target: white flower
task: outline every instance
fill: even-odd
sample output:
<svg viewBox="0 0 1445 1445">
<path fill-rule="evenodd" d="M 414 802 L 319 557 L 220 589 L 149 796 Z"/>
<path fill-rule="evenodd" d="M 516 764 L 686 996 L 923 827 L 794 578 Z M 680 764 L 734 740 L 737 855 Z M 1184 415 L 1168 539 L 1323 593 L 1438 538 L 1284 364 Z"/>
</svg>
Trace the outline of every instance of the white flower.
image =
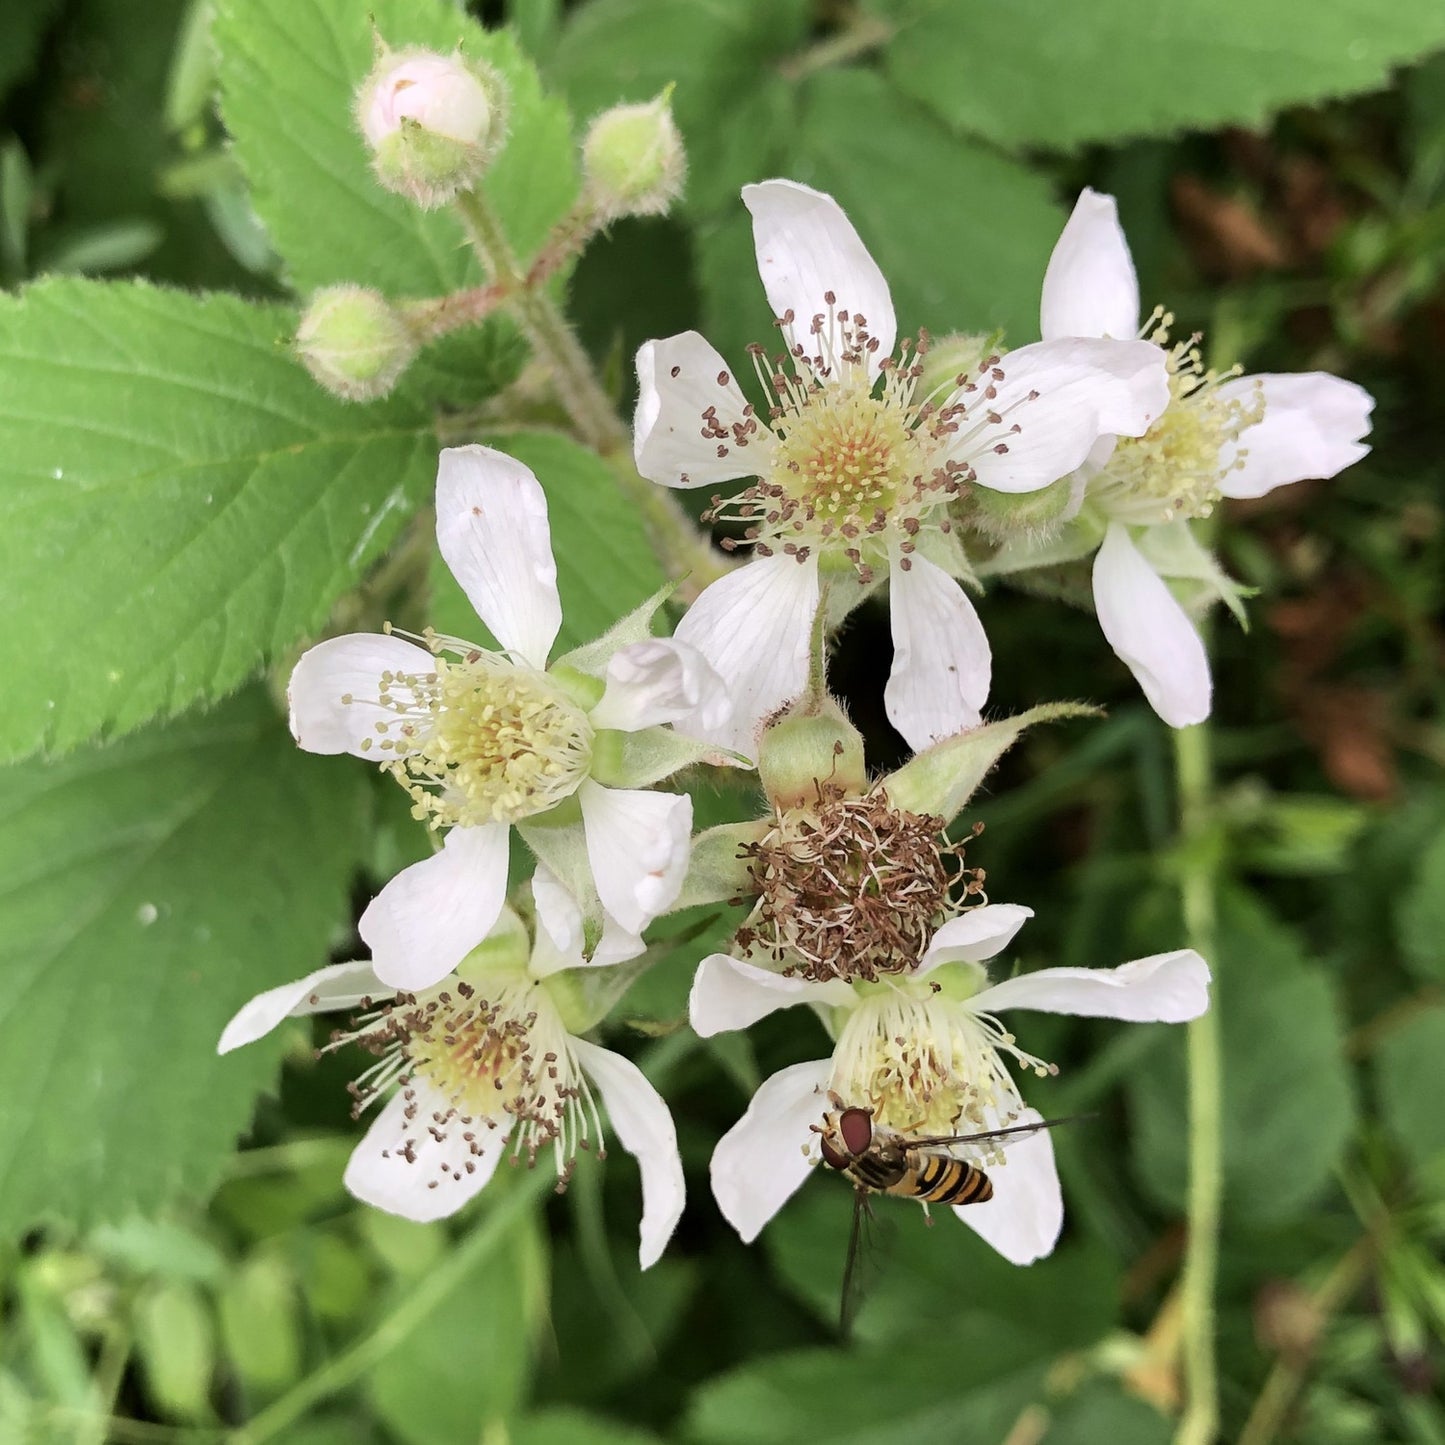
<svg viewBox="0 0 1445 1445">
<path fill-rule="evenodd" d="M 1167 349 L 1171 402 L 1143 437 L 1101 447 L 1082 471 L 1082 504 L 1094 536 L 1073 555 L 1084 555 L 1101 541 L 1093 570 L 1093 589 L 1101 626 L 1112 648 L 1132 670 L 1157 714 L 1174 727 L 1201 722 L 1211 711 L 1211 681 L 1205 649 L 1188 615 L 1160 577 L 1187 578 L 1230 600 L 1231 585 L 1188 531 L 1189 519 L 1207 515 L 1220 497 L 1254 497 L 1303 478 L 1330 478 L 1365 455 L 1372 398 L 1354 383 L 1322 373 L 1237 377 L 1206 372 L 1192 340 Z M 1041 308 L 1041 331 L 1046 339 L 1137 336 L 1141 328 L 1138 284 L 1113 197 L 1085 189 L 1058 241 L 1045 276 Z M 1157 312 L 1144 326 L 1155 343 L 1166 343 L 1168 319 Z M 1026 552 L 1013 565 L 1028 565 Z"/>
<path fill-rule="evenodd" d="M 750 1241 L 803 1182 L 816 1160 L 813 1132 L 835 1093 L 846 1107 L 868 1107 L 879 1126 L 914 1137 L 981 1132 L 1040 1117 L 1023 1104 L 1007 1060 L 1040 1073 L 1054 1070 L 1022 1049 L 996 1016 L 1012 1008 L 1141 1021 L 1179 1022 L 1196 1017 L 1208 1007 L 1209 966 L 1191 949 L 1157 955 L 1110 969 L 1048 968 L 988 985 L 981 963 L 1003 950 L 1032 912 L 1016 905 L 984 905 L 940 926 L 912 973 L 859 984 L 789 977 L 719 953 L 699 966 L 689 1003 L 693 1027 L 702 1037 L 747 1026 L 777 1009 L 803 1002 L 816 1007 L 836 1040 L 832 1057 L 786 1067 L 762 1083 L 743 1118 L 719 1141 L 711 1166 L 713 1190 L 720 1208 L 745 1241 Z M 1013 1263 L 1026 1264 L 1051 1252 L 1062 1224 L 1062 1202 L 1049 1135 L 1042 1132 L 1019 1140 L 957 1147 L 958 1156 L 985 1166 L 995 1191 L 990 1201 L 955 1208 L 959 1217 Z"/>
<path fill-rule="evenodd" d="M 454 975 L 423 991 L 400 993 L 386 985 L 365 961 L 333 965 L 253 998 L 227 1025 L 217 1047 L 222 1055 L 264 1036 L 287 1018 L 322 1012 L 357 1012 L 353 1026 L 334 1035 L 330 1049 L 354 1042 L 376 1058 L 351 1088 L 357 1116 L 390 1093 L 346 1167 L 344 1185 L 359 1200 L 415 1221 L 435 1220 L 456 1212 L 486 1185 L 507 1150 L 529 1161 L 550 1148 L 562 1183 L 569 1179 L 576 1150 L 602 1144 L 597 1095 L 605 1106 L 617 1137 L 641 1166 L 643 1198 L 640 1262 L 645 1269 L 658 1259 L 684 1208 L 684 1182 L 672 1119 L 665 1103 L 632 1061 L 581 1038 L 569 1023 L 581 993 L 575 982 L 605 971 L 585 968 L 581 952 L 557 949 L 552 933 L 567 934 L 567 920 L 547 917 L 554 896 L 541 886 L 535 891 L 539 923 L 531 946 L 521 920 L 508 910 L 488 940 L 464 961 Z"/>
<path fill-rule="evenodd" d="M 1078 468 L 1101 435 L 1143 434 L 1168 400 L 1159 353 L 1139 341 L 1053 340 L 986 358 L 972 374 L 952 377 L 927 396 L 919 385 L 927 339 L 896 345 L 896 322 L 888 284 L 835 200 L 793 181 L 771 180 L 741 192 L 752 215 L 758 268 L 789 354 L 774 360 L 752 347 L 753 369 L 767 402 L 761 411 L 749 403 L 722 356 L 694 331 L 645 344 L 636 356 L 640 392 L 635 421 L 635 457 L 640 474 L 667 487 L 709 486 L 752 476 L 754 484 L 712 513 L 746 522 L 756 560 L 707 587 L 676 632 L 698 648 L 726 680 L 735 705 L 731 723 L 713 735 L 719 743 L 751 754 L 760 722 L 804 689 L 810 636 L 824 581 L 832 588 L 831 622 L 882 575 L 890 581 L 895 659 L 885 698 L 889 718 L 915 749 L 977 723 L 990 684 L 991 652 L 976 613 L 955 579 L 972 576 L 949 522 L 949 505 L 968 484 L 1021 493 L 1041 488 Z"/>
<path fill-rule="evenodd" d="M 728 708 L 720 681 L 695 650 L 647 634 L 656 598 L 595 643 L 547 664 L 561 621 L 545 494 L 526 466 L 498 451 L 474 445 L 441 452 L 436 495 L 437 545 L 502 652 L 427 632 L 423 647 L 394 634 L 354 634 L 327 640 L 305 653 L 292 674 L 288 695 L 293 736 L 309 752 L 350 754 L 377 762 L 411 793 L 415 815 L 446 834 L 442 850 L 396 875 L 366 910 L 359 924 L 379 977 L 393 988 L 421 989 L 437 983 L 489 933 L 501 911 L 508 881 L 509 834 L 513 825 L 606 931 L 607 957 L 641 951 L 640 932 L 678 896 L 687 863 L 692 807 L 689 797 L 648 790 L 648 786 L 709 751 L 661 728 L 676 721 L 715 725 Z"/>
</svg>

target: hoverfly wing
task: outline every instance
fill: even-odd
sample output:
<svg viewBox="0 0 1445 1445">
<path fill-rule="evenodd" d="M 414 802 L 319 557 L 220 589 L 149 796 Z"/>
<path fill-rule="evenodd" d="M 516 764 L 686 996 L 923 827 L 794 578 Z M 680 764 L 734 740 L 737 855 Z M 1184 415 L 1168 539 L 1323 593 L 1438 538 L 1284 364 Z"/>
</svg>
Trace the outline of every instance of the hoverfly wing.
<svg viewBox="0 0 1445 1445">
<path fill-rule="evenodd" d="M 1084 1120 L 1095 1116 L 1091 1114 L 1080 1114 L 1045 1120 L 1041 1119 L 1031 1122 L 990 1130 L 958 1135 L 907 1138 L 906 1143 L 910 1149 L 935 1149 L 957 1144 L 983 1142 L 1002 1137 L 1030 1135 L 1065 1124 Z"/>
</svg>

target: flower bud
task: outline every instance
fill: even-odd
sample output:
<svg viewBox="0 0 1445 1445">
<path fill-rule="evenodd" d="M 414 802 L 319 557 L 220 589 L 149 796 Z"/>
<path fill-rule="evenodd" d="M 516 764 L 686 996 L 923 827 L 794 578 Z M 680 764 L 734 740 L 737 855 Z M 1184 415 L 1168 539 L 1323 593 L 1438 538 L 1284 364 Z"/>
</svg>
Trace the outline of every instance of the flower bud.
<svg viewBox="0 0 1445 1445">
<path fill-rule="evenodd" d="M 626 216 L 663 215 L 681 191 L 686 169 L 685 151 L 665 92 L 650 103 L 617 106 L 602 113 L 591 124 L 582 146 L 582 160 L 587 196 L 602 216 L 609 220 Z"/>
<path fill-rule="evenodd" d="M 959 377 L 970 377 L 981 365 L 984 359 L 997 351 L 998 334 L 951 333 L 943 336 L 930 338 L 928 349 L 921 357 L 922 374 L 918 382 L 915 394 L 920 397 L 931 397 L 936 392 L 946 393 L 955 389 Z"/>
<path fill-rule="evenodd" d="M 383 53 L 357 96 L 356 117 L 372 154 L 374 172 L 382 185 L 428 210 L 449 202 L 459 192 L 475 185 L 505 138 L 506 92 L 501 78 L 489 67 L 456 54 L 449 57 L 421 50 Z"/>
<path fill-rule="evenodd" d="M 830 699 L 808 711 L 784 715 L 763 730 L 759 751 L 759 776 L 769 800 L 780 810 L 818 802 L 820 788 L 846 796 L 859 796 L 868 789 L 863 739 L 836 703 Z"/>
<path fill-rule="evenodd" d="M 298 355 L 316 381 L 333 394 L 352 401 L 373 400 L 388 394 L 417 351 L 417 343 L 402 317 L 377 291 L 352 285 L 341 285 L 320 290 L 313 297 L 298 327 L 294 344 Z"/>
</svg>

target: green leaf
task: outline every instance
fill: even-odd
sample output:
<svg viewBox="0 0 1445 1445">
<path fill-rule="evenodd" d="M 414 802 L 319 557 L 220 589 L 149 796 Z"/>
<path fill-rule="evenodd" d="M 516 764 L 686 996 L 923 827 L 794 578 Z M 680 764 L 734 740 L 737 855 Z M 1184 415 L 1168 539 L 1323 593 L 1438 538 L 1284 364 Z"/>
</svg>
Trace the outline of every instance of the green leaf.
<svg viewBox="0 0 1445 1445">
<path fill-rule="evenodd" d="M 1445 1153 L 1445 1114 L 1439 1106 L 1445 1091 L 1445 1006 L 1434 1006 L 1415 1015 L 1384 1039 L 1377 1052 L 1377 1077 L 1382 1116 L 1413 1163 L 1423 1169 Z"/>
<path fill-rule="evenodd" d="M 6 619 L 0 661 L 8 683 L 0 716 L 0 759 L 69 746 L 232 691 L 263 662 L 321 627 L 333 602 L 377 558 L 433 484 L 437 454 L 428 406 L 404 394 L 367 408 L 346 405 L 318 389 L 286 351 L 294 315 L 220 296 L 201 298 L 146 286 L 55 279 L 0 301 L 0 599 Z"/>
<path fill-rule="evenodd" d="M 547 1266 L 545 1248 L 537 1220 L 524 1214 L 510 1230 L 505 1247 L 490 1254 L 461 1289 L 453 1289 L 401 1342 L 384 1356 L 368 1375 L 368 1390 L 376 1412 L 397 1437 L 411 1445 L 472 1445 L 489 1434 L 489 1423 L 506 1418 L 518 1407 L 529 1377 L 533 1337 L 544 1295 Z"/>
<path fill-rule="evenodd" d="M 949 0 L 920 0 L 886 49 L 886 71 L 895 84 L 961 131 L 974 132 L 1009 148 L 1071 149 L 1085 143 L 1232 125 L 1257 128 L 1277 109 L 1382 87 L 1393 69 L 1445 44 L 1445 11 L 1436 0 L 1402 0 L 1383 8 L 1373 0 L 1334 0 L 1323 7 L 1308 0 L 1215 0 L 1209 4 L 1160 3 L 1156 0 L 1019 0 L 1007 6 L 956 5 Z"/>
<path fill-rule="evenodd" d="M 1397 929 L 1405 962 L 1417 976 L 1428 981 L 1445 979 L 1445 828 L 1441 828 L 1419 856 L 1413 880 L 1398 903 Z"/>
<path fill-rule="evenodd" d="M 951 1445 L 995 1445 L 1006 1438 L 1019 1413 L 1042 1389 L 1042 1367 L 1029 1364 L 1033 1352 L 1023 1334 L 1004 1320 L 964 1326 L 948 1336 L 949 1350 L 943 1360 L 932 1350 L 825 1351 L 810 1350 L 770 1356 L 712 1380 L 694 1395 L 685 1438 L 706 1445 L 891 1445 L 900 1440 L 946 1440 Z"/>
<path fill-rule="evenodd" d="M 1087 1383 L 1054 1412 L 1042 1445 L 1073 1445 L 1077 1442 L 1107 1441 L 1111 1445 L 1165 1445 L 1174 1437 L 1170 1422 L 1150 1405 L 1130 1395 L 1115 1381 L 1094 1380 Z"/>
<path fill-rule="evenodd" d="M 1230 890 L 1222 894 L 1213 1007 L 1219 1011 L 1223 1043 L 1223 1116 L 1225 1205 L 1229 1219 L 1258 1224 L 1278 1224 L 1300 1215 L 1323 1192 L 1354 1128 L 1354 1101 L 1339 1012 L 1330 982 L 1307 958 L 1299 937 L 1250 894 Z M 1172 1208 L 1182 1208 L 1186 1190 L 1188 1115 L 1184 1068 L 1185 1030 L 1174 1030 L 1130 1080 L 1135 1172 L 1153 1195 Z"/>
<path fill-rule="evenodd" d="M 608 1420 L 600 1416 L 573 1409 L 553 1408 L 517 1419 L 510 1431 L 511 1445 L 660 1445 L 660 1439 L 651 1433 Z"/>
<path fill-rule="evenodd" d="M 149 730 L 108 749 L 81 752 L 55 764 L 14 766 L 0 773 L 0 878 L 0 1097 L 0 1235 L 12 1235 L 42 1219 L 115 1220 L 212 1187 L 236 1135 L 249 1121 L 254 1095 L 275 1074 L 279 1037 L 220 1060 L 214 1046 L 226 1019 L 251 995 L 323 964 L 333 927 L 343 918 L 353 859 L 365 821 L 363 774 L 345 760 L 315 759 L 295 749 L 265 696 L 252 691 L 206 717 Z"/>
<path fill-rule="evenodd" d="M 980 145 L 962 143 L 872 72 L 849 69 L 815 74 L 800 88 L 797 119 L 785 132 L 780 173 L 831 193 L 844 208 L 889 282 L 902 333 L 1007 330 L 1014 345 L 1036 335 L 1041 277 L 1064 219 L 1044 178 Z M 749 218 L 739 200 L 724 223 L 699 237 L 699 267 L 706 303 L 704 332 L 725 355 L 741 358 L 743 345 L 755 341 L 769 345 L 773 332 L 753 258 Z"/>
<path fill-rule="evenodd" d="M 947 1212 L 938 1211 L 931 1225 L 916 1203 L 880 1198 L 873 1203 L 874 1217 L 865 1230 L 860 1258 L 861 1285 L 854 1335 L 863 1346 L 882 1348 L 902 1340 L 920 1342 L 964 1328 L 1010 1327 L 1020 1332 L 1035 1359 L 1088 1348 L 1117 1323 L 1119 1285 L 1115 1266 L 1101 1252 L 1065 1243 L 1041 1268 L 1019 1270 Z M 852 1192 L 820 1170 L 772 1221 L 763 1239 L 783 1282 L 830 1327 L 836 1322 L 853 1206 Z M 1058 1310 L 1060 1297 L 1073 1301 L 1068 1312 Z"/>
<path fill-rule="evenodd" d="M 509 139 L 482 186 L 519 254 L 530 255 L 575 197 L 577 181 L 568 114 L 562 102 L 543 96 L 535 70 L 509 34 L 485 32 L 452 4 L 429 0 L 222 0 L 215 28 L 224 115 L 256 206 L 298 292 L 349 279 L 378 287 L 392 297 L 440 294 L 483 279 L 458 221 L 448 209 L 426 212 L 380 187 L 371 174 L 368 155 L 353 119 L 354 95 L 373 67 L 375 35 L 395 50 L 414 45 L 450 52 L 456 45 L 499 70 L 510 91 Z"/>
<path fill-rule="evenodd" d="M 513 456 L 532 469 L 546 494 L 563 614 L 562 627 L 551 654 L 554 659 L 595 639 L 660 588 L 666 580 L 651 549 L 635 508 L 624 498 L 604 461 L 563 436 L 547 433 L 510 433 L 486 437 L 486 443 Z M 439 555 L 431 568 L 432 604 L 428 621 L 440 631 L 473 641 L 486 641 L 476 615 Z"/>
</svg>

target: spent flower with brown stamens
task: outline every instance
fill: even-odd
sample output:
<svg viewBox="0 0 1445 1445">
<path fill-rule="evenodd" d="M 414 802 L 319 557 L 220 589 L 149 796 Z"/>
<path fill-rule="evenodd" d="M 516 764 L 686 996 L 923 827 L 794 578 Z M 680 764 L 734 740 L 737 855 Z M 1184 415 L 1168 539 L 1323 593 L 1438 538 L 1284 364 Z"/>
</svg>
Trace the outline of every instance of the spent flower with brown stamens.
<svg viewBox="0 0 1445 1445">
<path fill-rule="evenodd" d="M 858 798 L 820 782 L 814 806 L 776 810 L 772 826 L 760 840 L 742 845 L 758 896 L 757 907 L 737 935 L 737 946 L 756 961 L 765 961 L 785 973 L 820 981 L 832 978 L 869 980 L 914 966 L 938 928 L 967 905 L 983 903 L 984 871 L 964 864 L 965 841 L 950 841 L 942 818 L 893 807 L 881 786 Z"/>
</svg>

